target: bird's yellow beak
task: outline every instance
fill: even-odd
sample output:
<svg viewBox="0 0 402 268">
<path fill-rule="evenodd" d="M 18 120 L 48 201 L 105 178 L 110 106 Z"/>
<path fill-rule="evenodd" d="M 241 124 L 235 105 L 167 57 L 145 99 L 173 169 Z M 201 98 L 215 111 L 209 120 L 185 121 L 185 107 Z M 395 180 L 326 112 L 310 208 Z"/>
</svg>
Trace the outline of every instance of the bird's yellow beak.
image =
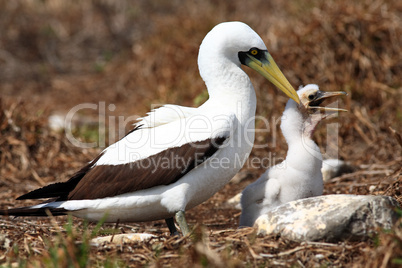
<svg viewBox="0 0 402 268">
<path fill-rule="evenodd" d="M 324 111 L 334 111 L 338 112 L 342 111 L 347 112 L 347 110 L 339 108 L 333 107 L 329 107 L 319 106 L 323 101 L 329 98 L 340 96 L 344 96 L 348 94 L 347 93 L 342 91 L 332 92 L 326 92 L 319 90 L 317 96 L 314 100 L 308 101 L 308 102 L 304 104 L 307 109 L 319 110 Z"/>
<path fill-rule="evenodd" d="M 271 82 L 277 87 L 281 90 L 289 97 L 299 104 L 300 102 L 299 96 L 283 74 L 271 56 L 268 51 L 260 51 L 264 54 L 257 58 L 248 53 L 246 54 L 248 58 L 245 62 L 245 64 L 259 73 Z"/>
</svg>

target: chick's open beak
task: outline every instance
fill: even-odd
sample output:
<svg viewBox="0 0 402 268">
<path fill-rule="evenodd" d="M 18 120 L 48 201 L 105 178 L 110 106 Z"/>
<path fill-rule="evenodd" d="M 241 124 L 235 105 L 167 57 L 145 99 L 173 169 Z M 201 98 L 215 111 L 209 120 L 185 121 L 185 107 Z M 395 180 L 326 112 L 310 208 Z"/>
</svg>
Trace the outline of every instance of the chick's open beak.
<svg viewBox="0 0 402 268">
<path fill-rule="evenodd" d="M 323 111 L 338 111 L 336 112 L 342 111 L 347 112 L 347 110 L 335 107 L 328 107 L 318 106 L 325 100 L 329 98 L 340 96 L 344 96 L 348 94 L 347 93 L 342 91 L 332 92 L 327 92 L 319 91 L 316 98 L 306 103 L 305 104 L 306 109 L 315 109 Z"/>
<path fill-rule="evenodd" d="M 257 58 L 247 53 L 247 57 L 244 64 L 255 70 L 271 82 L 277 87 L 281 90 L 289 97 L 299 104 L 300 102 L 299 96 L 283 74 L 275 62 L 270 54 L 266 51 L 262 51 L 263 55 Z"/>
</svg>

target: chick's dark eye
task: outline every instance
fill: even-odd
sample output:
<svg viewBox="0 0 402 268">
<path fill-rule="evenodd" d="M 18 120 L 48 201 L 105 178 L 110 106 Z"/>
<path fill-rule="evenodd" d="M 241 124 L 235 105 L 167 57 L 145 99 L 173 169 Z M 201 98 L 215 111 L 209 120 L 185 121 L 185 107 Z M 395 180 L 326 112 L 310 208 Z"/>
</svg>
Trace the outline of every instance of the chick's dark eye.
<svg viewBox="0 0 402 268">
<path fill-rule="evenodd" d="M 310 94 L 308 97 L 309 100 L 314 100 L 315 96 L 314 94 Z"/>
</svg>

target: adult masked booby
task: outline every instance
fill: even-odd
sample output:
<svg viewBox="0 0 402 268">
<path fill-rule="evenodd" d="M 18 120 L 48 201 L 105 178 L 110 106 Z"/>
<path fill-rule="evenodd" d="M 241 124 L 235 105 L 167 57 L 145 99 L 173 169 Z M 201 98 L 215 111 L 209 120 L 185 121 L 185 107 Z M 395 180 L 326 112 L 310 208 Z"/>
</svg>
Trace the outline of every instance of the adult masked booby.
<svg viewBox="0 0 402 268">
<path fill-rule="evenodd" d="M 256 181 L 247 186 L 243 191 L 241 197 L 241 203 L 242 213 L 240 217 L 240 226 L 253 226 L 256 219 L 274 207 L 287 202 L 299 199 L 322 195 L 323 191 L 322 164 L 322 156 L 319 148 L 312 138 L 315 129 L 320 121 L 327 117 L 316 110 L 327 111 L 346 111 L 342 109 L 318 106 L 326 99 L 347 94 L 344 92 L 326 92 L 320 91 L 317 85 L 311 84 L 301 88 L 297 92 L 301 102 L 298 104 L 292 100 L 288 101 L 284 112 L 281 119 L 281 130 L 288 144 L 288 149 L 286 159 L 279 164 L 270 168 Z"/>
<path fill-rule="evenodd" d="M 1 215 L 30 216 L 47 216 L 49 212 L 55 215 L 70 214 L 93 221 L 104 219 L 108 222 L 138 222 L 165 219 L 171 233 L 177 233 L 173 218 L 175 218 L 184 235 L 190 232 L 184 216 L 184 212 L 207 200 L 227 183 L 243 165 L 251 150 L 254 140 L 254 119 L 256 107 L 256 95 L 248 75 L 242 70 L 241 65 L 245 65 L 257 71 L 295 101 L 299 102 L 298 95 L 276 65 L 260 36 L 244 23 L 238 22 L 220 23 L 210 31 L 203 40 L 199 50 L 198 63 L 200 74 L 208 89 L 209 99 L 198 108 L 194 108 L 172 105 L 166 105 L 151 112 L 138 123 L 135 128 L 122 139 L 103 150 L 101 154 L 71 177 L 68 181 L 49 185 L 21 196 L 17 199 L 30 199 L 51 198 L 47 202 L 33 206 L 4 210 L 0 210 Z"/>
</svg>

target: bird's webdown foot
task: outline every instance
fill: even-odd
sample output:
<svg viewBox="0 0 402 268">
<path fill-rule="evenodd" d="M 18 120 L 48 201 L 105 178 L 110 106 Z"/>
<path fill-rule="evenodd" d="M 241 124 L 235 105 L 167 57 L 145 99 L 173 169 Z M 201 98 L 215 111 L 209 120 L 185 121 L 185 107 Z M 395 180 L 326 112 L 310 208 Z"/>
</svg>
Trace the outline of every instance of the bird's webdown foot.
<svg viewBox="0 0 402 268">
<path fill-rule="evenodd" d="M 185 218 L 185 212 L 183 211 L 178 211 L 175 215 L 176 222 L 177 222 L 182 232 L 183 236 L 187 236 L 190 232 L 190 230 Z M 180 235 L 176 228 L 173 217 L 171 218 L 169 218 L 165 219 L 167 225 L 169 229 L 171 236 L 175 236 Z"/>
</svg>

